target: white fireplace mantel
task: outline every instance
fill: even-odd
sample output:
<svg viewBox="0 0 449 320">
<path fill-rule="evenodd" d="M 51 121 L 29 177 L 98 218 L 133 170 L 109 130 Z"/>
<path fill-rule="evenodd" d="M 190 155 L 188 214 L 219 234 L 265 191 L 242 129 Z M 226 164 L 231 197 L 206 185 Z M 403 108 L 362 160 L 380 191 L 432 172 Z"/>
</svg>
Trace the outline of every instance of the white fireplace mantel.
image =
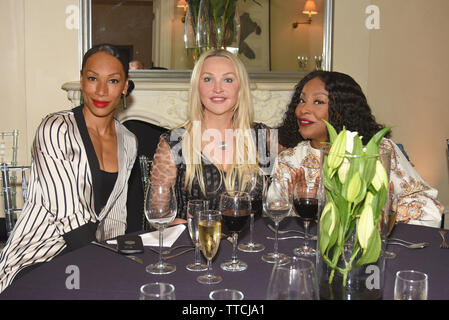
<svg viewBox="0 0 449 320">
<path fill-rule="evenodd" d="M 189 83 L 188 79 L 184 79 L 165 81 L 159 81 L 140 79 L 133 79 L 135 84 L 135 88 L 131 95 L 127 98 L 127 109 L 122 109 L 118 110 L 116 117 L 119 121 L 124 122 L 130 120 L 138 120 L 146 122 L 162 127 L 170 129 L 180 125 L 186 121 L 187 117 L 187 110 Z M 276 127 L 281 121 L 291 97 L 296 82 L 270 82 L 265 80 L 260 82 L 256 81 L 251 81 L 251 88 L 254 107 L 254 121 L 261 122 L 271 127 Z M 62 89 L 66 91 L 69 99 L 74 107 L 80 104 L 81 93 L 79 81 L 63 83 Z"/>
</svg>

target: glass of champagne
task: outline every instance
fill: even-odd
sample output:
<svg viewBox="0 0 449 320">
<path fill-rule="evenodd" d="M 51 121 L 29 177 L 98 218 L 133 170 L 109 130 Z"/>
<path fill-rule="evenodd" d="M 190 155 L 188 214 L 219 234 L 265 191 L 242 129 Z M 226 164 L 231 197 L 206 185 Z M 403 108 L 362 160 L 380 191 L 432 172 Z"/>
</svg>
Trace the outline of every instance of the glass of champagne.
<svg viewBox="0 0 449 320">
<path fill-rule="evenodd" d="M 153 274 L 170 274 L 176 270 L 176 266 L 163 261 L 162 251 L 163 243 L 163 232 L 166 227 L 172 223 L 176 216 L 177 210 L 177 206 L 174 188 L 167 184 L 161 184 L 149 183 L 144 203 L 145 215 L 148 222 L 159 231 L 159 260 L 157 263 L 151 264 L 146 267 L 146 272 Z"/>
<path fill-rule="evenodd" d="M 318 183 L 310 183 L 308 184 L 297 184 L 295 187 L 293 203 L 296 212 L 299 216 L 303 223 L 304 229 L 304 240 L 303 247 L 299 248 L 295 248 L 293 251 L 295 255 L 300 256 L 312 256 L 316 254 L 316 250 L 309 246 L 309 228 L 310 222 L 317 220 L 318 208 L 318 204 L 319 202 L 317 196 L 318 187 Z"/>
<path fill-rule="evenodd" d="M 188 264 L 186 267 L 187 270 L 192 271 L 203 271 L 207 270 L 207 266 L 201 263 L 200 249 L 199 238 L 198 226 L 199 222 L 199 217 L 200 213 L 208 208 L 208 200 L 189 200 L 187 207 L 187 214 L 188 228 L 191 239 L 195 246 L 195 258 L 194 263 Z"/>
<path fill-rule="evenodd" d="M 289 263 L 285 265 L 280 265 L 276 264 L 273 268 L 267 291 L 267 300 L 318 300 L 319 293 L 317 282 L 317 277 L 314 265 L 311 261 L 303 258 L 293 257 Z"/>
<path fill-rule="evenodd" d="M 260 243 L 256 243 L 253 240 L 255 215 L 262 215 L 262 204 L 261 191 L 263 187 L 263 175 L 258 171 L 252 174 L 248 174 L 249 180 L 247 189 L 249 194 L 250 194 L 251 200 L 250 229 L 250 237 L 249 242 L 239 244 L 238 247 L 239 250 L 245 252 L 259 252 L 264 250 L 265 246 Z"/>
<path fill-rule="evenodd" d="M 251 204 L 250 195 L 246 192 L 241 192 L 234 191 L 221 194 L 220 198 L 219 209 L 222 215 L 222 221 L 226 226 L 228 230 L 232 233 L 233 241 L 233 250 L 231 260 L 225 262 L 221 264 L 221 268 L 226 271 L 236 272 L 237 271 L 243 271 L 247 269 L 247 264 L 237 258 L 237 253 L 238 233 L 242 231 L 249 219 L 251 212 Z"/>
<path fill-rule="evenodd" d="M 287 217 L 292 207 L 292 196 L 289 190 L 289 179 L 281 178 L 275 176 L 271 177 L 267 176 L 264 180 L 263 199 L 263 206 L 266 213 L 273 221 L 275 225 L 275 233 L 274 252 L 263 255 L 262 260 L 269 263 L 287 264 L 291 259 L 289 256 L 278 252 L 278 231 L 279 223 L 286 217 Z"/>
<path fill-rule="evenodd" d="M 216 284 L 222 282 L 222 277 L 212 273 L 212 266 L 211 262 L 218 250 L 221 238 L 221 212 L 217 210 L 205 210 L 200 213 L 199 226 L 199 241 L 201 250 L 203 254 L 207 260 L 207 264 L 208 270 L 206 274 L 198 277 L 197 280 L 199 283 L 206 284 Z"/>
<path fill-rule="evenodd" d="M 427 274 L 418 271 L 412 270 L 403 270 L 396 273 L 394 292 L 394 300 L 427 300 L 428 290 L 428 278 Z"/>
</svg>

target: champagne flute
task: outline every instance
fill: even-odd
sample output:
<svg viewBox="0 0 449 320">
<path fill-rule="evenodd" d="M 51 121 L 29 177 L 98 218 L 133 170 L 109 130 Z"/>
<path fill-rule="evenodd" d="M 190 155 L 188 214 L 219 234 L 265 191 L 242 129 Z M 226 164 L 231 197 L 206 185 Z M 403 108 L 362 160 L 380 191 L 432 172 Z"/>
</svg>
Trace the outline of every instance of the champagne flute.
<svg viewBox="0 0 449 320">
<path fill-rule="evenodd" d="M 230 232 L 232 232 L 233 242 L 232 259 L 221 264 L 221 268 L 226 271 L 236 272 L 237 271 L 243 271 L 247 269 L 247 264 L 237 258 L 237 252 L 238 234 L 245 226 L 249 219 L 251 212 L 251 204 L 250 195 L 246 192 L 241 192 L 234 191 L 221 194 L 220 198 L 219 209 L 222 215 L 222 221 Z"/>
<path fill-rule="evenodd" d="M 272 177 L 267 176 L 264 180 L 263 199 L 263 207 L 268 216 L 274 221 L 275 227 L 275 233 L 274 252 L 263 255 L 262 260 L 269 263 L 287 264 L 291 259 L 289 256 L 278 252 L 278 231 L 279 223 L 286 217 L 287 217 L 292 207 L 292 197 L 289 191 L 289 180 L 284 178 Z"/>
<path fill-rule="evenodd" d="M 274 264 L 267 291 L 267 300 L 318 300 L 318 292 L 317 277 L 314 265 L 312 262 L 306 259 L 297 257 L 293 257 L 289 263 L 285 265 Z"/>
<path fill-rule="evenodd" d="M 199 217 L 200 213 L 208 208 L 208 201 L 204 200 L 189 200 L 187 207 L 187 214 L 188 228 L 191 239 L 195 246 L 195 258 L 194 263 L 186 265 L 186 269 L 190 271 L 203 271 L 207 270 L 207 266 L 201 263 L 200 251 L 199 236 L 198 227 L 199 221 Z"/>
<path fill-rule="evenodd" d="M 259 252 L 264 250 L 265 246 L 260 243 L 256 243 L 253 240 L 255 215 L 262 215 L 262 201 L 259 190 L 263 188 L 263 177 L 259 171 L 249 175 L 249 181 L 247 189 L 250 195 L 251 199 L 250 229 L 250 237 L 249 242 L 239 244 L 238 247 L 239 250 L 245 252 Z"/>
<path fill-rule="evenodd" d="M 295 186 L 294 197 L 293 203 L 296 211 L 303 223 L 304 229 L 304 240 L 303 247 L 299 248 L 295 248 L 293 251 L 295 255 L 300 256 L 312 256 L 316 254 L 316 250 L 309 246 L 309 226 L 311 221 L 315 221 L 317 219 L 318 209 L 318 200 L 317 195 L 318 187 L 315 183 L 313 184 L 298 184 Z"/>
<path fill-rule="evenodd" d="M 145 214 L 148 222 L 159 231 L 159 260 L 157 263 L 151 264 L 146 267 L 146 272 L 153 274 L 170 274 L 176 270 L 176 266 L 163 261 L 162 251 L 163 243 L 163 232 L 166 227 L 172 223 L 176 216 L 177 210 L 177 206 L 174 188 L 167 184 L 157 184 L 149 182 L 144 204 Z"/>
<path fill-rule="evenodd" d="M 198 277 L 197 280 L 199 283 L 206 284 L 216 284 L 222 282 L 222 277 L 212 273 L 212 266 L 211 262 L 218 250 L 221 238 L 221 212 L 216 210 L 205 210 L 200 213 L 199 226 L 199 237 L 200 247 L 203 254 L 207 260 L 207 264 L 208 270 L 206 274 Z"/>
</svg>

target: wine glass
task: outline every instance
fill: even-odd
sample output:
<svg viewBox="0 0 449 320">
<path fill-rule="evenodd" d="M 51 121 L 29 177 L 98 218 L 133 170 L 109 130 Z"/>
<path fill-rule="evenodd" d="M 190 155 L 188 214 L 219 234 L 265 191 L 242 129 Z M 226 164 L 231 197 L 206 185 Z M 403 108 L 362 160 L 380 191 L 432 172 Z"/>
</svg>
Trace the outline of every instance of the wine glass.
<svg viewBox="0 0 449 320">
<path fill-rule="evenodd" d="M 318 185 L 317 183 L 308 183 L 302 184 L 298 183 L 295 187 L 293 198 L 293 204 L 296 211 L 303 223 L 304 229 L 304 240 L 303 247 L 299 248 L 295 248 L 293 251 L 295 255 L 300 256 L 312 256 L 316 254 L 316 250 L 309 246 L 309 228 L 310 222 L 317 219 L 318 211 L 318 204 L 319 202 L 317 197 Z"/>
<path fill-rule="evenodd" d="M 251 204 L 250 195 L 246 192 L 230 191 L 232 192 L 224 192 L 220 197 L 219 209 L 222 215 L 222 221 L 230 232 L 232 232 L 233 242 L 232 259 L 221 264 L 221 268 L 226 271 L 236 272 L 237 271 L 243 271 L 247 269 L 247 264 L 237 258 L 237 253 L 238 233 L 242 231 L 249 219 L 251 212 Z"/>
<path fill-rule="evenodd" d="M 207 264 L 208 270 L 206 274 L 198 277 L 197 281 L 203 284 L 216 284 L 222 282 L 222 277 L 212 273 L 212 266 L 211 262 L 218 250 L 221 238 L 221 212 L 217 210 L 205 210 L 200 213 L 199 226 L 199 241 L 201 250 L 203 254 L 207 260 Z"/>
<path fill-rule="evenodd" d="M 267 300 L 318 300 L 318 292 L 317 277 L 314 265 L 312 262 L 306 259 L 297 257 L 293 257 L 289 263 L 284 265 L 274 264 L 267 291 Z"/>
<path fill-rule="evenodd" d="M 218 290 L 211 291 L 209 295 L 210 300 L 243 300 L 244 296 L 244 295 L 241 291 L 234 289 L 216 289 Z"/>
<path fill-rule="evenodd" d="M 263 188 L 263 177 L 259 171 L 249 175 L 249 181 L 247 190 L 250 195 L 251 199 L 250 229 L 250 237 L 249 242 L 239 244 L 238 247 L 239 250 L 245 252 L 259 252 L 264 250 L 265 246 L 260 243 L 255 243 L 253 240 L 255 215 L 262 215 L 262 200 L 260 196 L 257 191 Z"/>
<path fill-rule="evenodd" d="M 266 213 L 273 221 L 275 225 L 275 233 L 274 252 L 263 255 L 262 260 L 269 263 L 273 263 L 284 264 L 290 262 L 290 257 L 284 254 L 278 252 L 278 231 L 279 223 L 286 217 L 287 217 L 292 207 L 292 197 L 289 191 L 289 180 L 284 178 L 266 176 L 264 180 L 263 199 L 263 206 Z"/>
<path fill-rule="evenodd" d="M 163 283 L 157 282 L 155 283 L 151 283 L 145 284 L 140 287 L 140 293 L 139 300 L 175 300 L 175 288 L 172 284 L 168 283 Z"/>
<path fill-rule="evenodd" d="M 195 258 L 194 263 L 186 265 L 186 269 L 190 271 L 203 271 L 207 270 L 207 266 L 201 263 L 200 251 L 199 238 L 198 226 L 199 222 L 199 216 L 201 211 L 208 209 L 208 201 L 204 200 L 189 200 L 187 207 L 187 216 L 188 228 L 190 236 L 195 246 Z"/>
<path fill-rule="evenodd" d="M 162 251 L 163 243 L 163 232 L 166 227 L 172 223 L 176 216 L 177 210 L 177 206 L 174 188 L 167 184 L 159 184 L 149 182 L 144 205 L 146 220 L 159 231 L 159 260 L 157 263 L 151 264 L 146 267 L 146 271 L 152 274 L 168 274 L 173 272 L 176 270 L 176 266 L 163 261 Z"/>
<path fill-rule="evenodd" d="M 410 270 L 403 270 L 396 273 L 395 283 L 394 290 L 394 300 L 427 300 L 428 290 L 428 278 L 427 274 L 418 271 Z"/>
</svg>

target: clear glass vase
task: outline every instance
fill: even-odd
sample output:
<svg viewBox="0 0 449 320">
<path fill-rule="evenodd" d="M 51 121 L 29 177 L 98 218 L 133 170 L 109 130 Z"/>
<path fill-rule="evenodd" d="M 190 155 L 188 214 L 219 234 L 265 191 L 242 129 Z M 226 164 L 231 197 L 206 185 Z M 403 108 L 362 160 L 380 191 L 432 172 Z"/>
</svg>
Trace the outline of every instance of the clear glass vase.
<svg viewBox="0 0 449 320">
<path fill-rule="evenodd" d="M 383 295 L 384 282 L 386 238 L 389 212 L 389 178 L 391 155 L 391 151 L 380 149 L 379 155 L 362 157 L 358 156 L 343 155 L 344 159 L 342 163 L 345 167 L 335 171 L 334 178 L 343 181 L 337 190 L 330 190 L 333 184 L 323 181 L 320 195 L 322 204 L 318 226 L 318 238 L 316 260 L 316 265 L 320 295 L 320 299 L 327 300 L 369 300 L 382 299 Z M 374 209 L 372 224 L 370 230 L 377 229 L 378 234 L 366 232 L 373 235 L 368 242 L 364 240 L 363 233 L 367 228 L 361 218 L 364 203 L 370 203 L 367 199 L 369 191 L 375 192 L 379 184 L 369 183 L 360 187 L 360 193 L 355 192 L 356 200 L 347 207 L 341 199 L 332 201 L 336 208 L 334 212 L 326 208 L 331 198 L 337 199 L 336 192 L 341 189 L 343 195 L 346 190 L 342 185 L 350 183 L 343 175 L 350 179 L 354 174 L 351 167 L 367 167 L 367 161 L 371 156 L 373 163 L 380 163 L 385 170 L 386 175 L 382 181 L 385 201 L 379 201 L 378 210 Z M 333 242 L 322 229 L 330 230 L 328 228 L 336 228 L 344 231 L 344 237 L 337 237 L 334 246 L 327 245 Z M 321 148 L 321 175 L 324 180 L 324 172 L 325 162 L 329 154 L 328 148 Z M 325 219 L 324 215 L 332 216 L 332 214 L 338 215 L 333 224 L 329 224 L 329 218 Z M 369 252 L 379 252 L 366 261 Z M 377 243 L 371 239 L 378 237 Z M 360 203 L 358 208 L 355 203 Z"/>
<path fill-rule="evenodd" d="M 201 0 L 199 7 L 196 38 L 198 47 L 201 53 L 210 49 L 225 49 L 236 54 L 238 53 L 240 37 L 240 20 L 237 5 L 237 1 L 233 0 L 215 1 L 205 0 Z"/>
</svg>

